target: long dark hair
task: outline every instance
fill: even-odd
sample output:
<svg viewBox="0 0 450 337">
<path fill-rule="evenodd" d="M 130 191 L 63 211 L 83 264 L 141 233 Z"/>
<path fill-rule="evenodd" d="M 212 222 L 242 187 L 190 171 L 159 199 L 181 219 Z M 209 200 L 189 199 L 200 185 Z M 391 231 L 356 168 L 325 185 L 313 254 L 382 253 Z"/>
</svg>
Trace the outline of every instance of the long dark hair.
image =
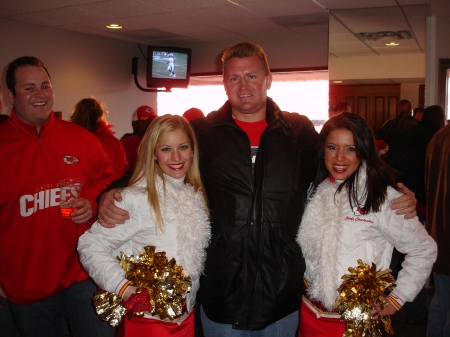
<svg viewBox="0 0 450 337">
<path fill-rule="evenodd" d="M 341 183 L 337 190 L 337 193 L 346 188 L 351 207 L 358 206 L 358 200 L 365 198 L 361 193 L 366 193 L 364 206 L 362 208 L 365 214 L 379 211 L 387 196 L 387 187 L 390 186 L 398 190 L 395 184 L 395 177 L 393 171 L 383 162 L 378 153 L 376 148 L 375 141 L 372 131 L 363 118 L 353 113 L 343 113 L 329 119 L 324 125 L 320 133 L 318 148 L 319 153 L 317 165 L 318 170 L 316 176 L 313 186 L 315 190 L 321 182 L 328 177 L 329 173 L 325 165 L 324 158 L 324 154 L 327 136 L 334 130 L 347 130 L 351 132 L 353 136 L 357 158 L 361 161 L 360 165 L 356 171 L 349 177 Z M 360 170 L 365 167 L 367 177 L 365 187 L 365 191 L 359 191 L 357 182 Z"/>
</svg>

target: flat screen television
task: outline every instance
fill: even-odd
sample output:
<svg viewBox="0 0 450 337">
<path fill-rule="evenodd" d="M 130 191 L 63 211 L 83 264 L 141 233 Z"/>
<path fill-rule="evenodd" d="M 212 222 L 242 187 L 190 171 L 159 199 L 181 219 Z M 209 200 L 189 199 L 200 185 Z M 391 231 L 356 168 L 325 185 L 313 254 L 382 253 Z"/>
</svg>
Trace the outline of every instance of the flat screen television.
<svg viewBox="0 0 450 337">
<path fill-rule="evenodd" d="M 187 88 L 189 84 L 191 60 L 191 49 L 187 48 L 170 47 L 152 46 L 148 46 L 147 63 L 147 87 L 152 88 L 164 88 L 168 89 L 175 88 Z"/>
</svg>

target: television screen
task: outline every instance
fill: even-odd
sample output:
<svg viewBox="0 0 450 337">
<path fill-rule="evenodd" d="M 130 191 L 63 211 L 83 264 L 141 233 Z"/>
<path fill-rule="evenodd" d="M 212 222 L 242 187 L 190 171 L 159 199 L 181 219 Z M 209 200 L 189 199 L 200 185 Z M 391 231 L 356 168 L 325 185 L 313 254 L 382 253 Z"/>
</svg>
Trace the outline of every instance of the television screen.
<svg viewBox="0 0 450 337">
<path fill-rule="evenodd" d="M 161 87 L 170 88 L 186 88 L 189 83 L 191 50 L 187 48 L 165 47 L 148 47 L 148 52 L 147 87 L 152 87 L 157 88 Z"/>
</svg>

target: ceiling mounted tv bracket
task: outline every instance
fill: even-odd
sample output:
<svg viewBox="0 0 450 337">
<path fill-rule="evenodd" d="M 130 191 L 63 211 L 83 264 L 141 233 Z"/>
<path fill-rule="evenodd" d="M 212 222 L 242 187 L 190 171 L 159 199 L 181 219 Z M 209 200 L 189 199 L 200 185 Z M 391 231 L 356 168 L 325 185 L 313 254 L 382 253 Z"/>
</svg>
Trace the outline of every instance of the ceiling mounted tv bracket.
<svg viewBox="0 0 450 337">
<path fill-rule="evenodd" d="M 136 85 L 141 91 L 148 92 L 171 92 L 171 89 L 169 88 L 170 89 L 147 88 L 142 87 L 139 83 L 137 77 L 138 61 L 138 57 L 134 57 L 133 59 L 132 57 L 132 73 L 134 76 L 134 80 Z"/>
</svg>

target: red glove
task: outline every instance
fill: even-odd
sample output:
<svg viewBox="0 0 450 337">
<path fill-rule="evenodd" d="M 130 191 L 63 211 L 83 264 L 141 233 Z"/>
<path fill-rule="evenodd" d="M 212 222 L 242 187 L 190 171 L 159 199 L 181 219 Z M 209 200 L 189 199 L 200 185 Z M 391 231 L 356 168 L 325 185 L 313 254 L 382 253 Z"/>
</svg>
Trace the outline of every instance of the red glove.
<svg viewBox="0 0 450 337">
<path fill-rule="evenodd" d="M 127 309 L 128 311 L 135 312 L 142 312 L 146 311 L 151 312 L 153 308 L 150 303 L 150 297 L 147 290 L 143 288 L 142 292 L 138 293 L 134 293 L 126 300 L 122 300 L 121 305 Z"/>
</svg>

